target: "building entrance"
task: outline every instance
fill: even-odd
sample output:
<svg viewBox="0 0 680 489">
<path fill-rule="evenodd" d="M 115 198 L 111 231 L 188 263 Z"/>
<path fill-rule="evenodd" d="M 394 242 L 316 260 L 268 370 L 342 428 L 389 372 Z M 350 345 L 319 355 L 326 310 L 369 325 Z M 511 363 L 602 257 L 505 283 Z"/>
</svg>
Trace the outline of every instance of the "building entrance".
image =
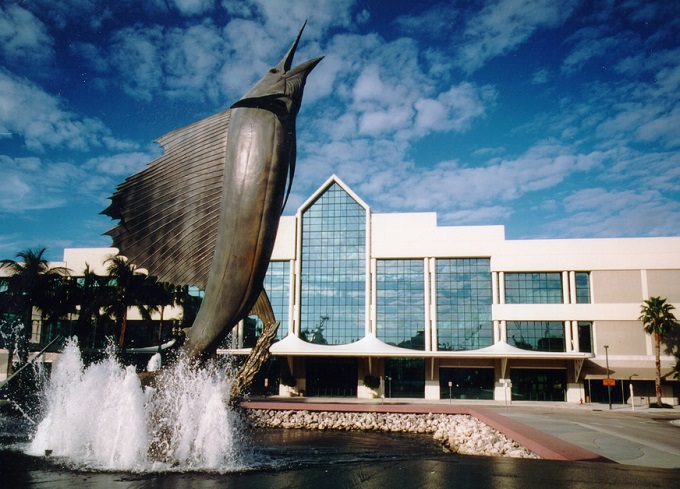
<svg viewBox="0 0 680 489">
<path fill-rule="evenodd" d="M 425 364 L 423 359 L 405 358 L 387 358 L 385 361 L 385 396 L 395 398 L 425 398 Z"/>
<path fill-rule="evenodd" d="M 463 368 L 441 367 L 439 373 L 440 399 L 484 399 L 493 399 L 494 391 L 494 368 Z M 449 388 L 449 381 L 451 385 Z"/>
<path fill-rule="evenodd" d="M 358 365 L 356 358 L 339 358 L 309 357 L 307 360 L 307 372 L 306 395 L 313 397 L 356 397 L 357 393 Z"/>
<path fill-rule="evenodd" d="M 550 401 L 566 401 L 566 370 L 562 369 L 511 369 L 510 375 L 512 384 L 512 400 Z"/>
</svg>

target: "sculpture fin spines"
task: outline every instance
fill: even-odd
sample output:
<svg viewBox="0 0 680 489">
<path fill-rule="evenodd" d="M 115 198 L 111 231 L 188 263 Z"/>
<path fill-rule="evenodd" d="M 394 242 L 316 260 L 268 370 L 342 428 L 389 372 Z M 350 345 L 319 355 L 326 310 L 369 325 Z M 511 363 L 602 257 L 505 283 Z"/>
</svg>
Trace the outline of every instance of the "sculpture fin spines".
<svg viewBox="0 0 680 489">
<path fill-rule="evenodd" d="M 258 316 L 265 325 L 274 323 L 276 321 L 274 312 L 267 294 L 263 287 L 256 301 L 251 310 L 249 315 L 254 315 Z"/>
<path fill-rule="evenodd" d="M 141 171 L 122 182 L 112 197 L 112 203 L 103 213 L 122 221 L 107 233 L 113 238 L 114 244 L 131 262 L 146 269 L 161 280 L 181 285 L 192 285 L 205 288 L 215 244 L 224 174 L 224 155 L 231 112 L 228 110 L 170 132 L 158 139 L 166 152 Z"/>
<path fill-rule="evenodd" d="M 134 185 L 139 192 L 141 185 L 147 184 L 154 188 L 160 188 L 164 185 L 168 185 L 173 182 L 166 178 L 176 172 L 190 173 L 199 169 L 191 167 L 188 172 L 185 158 L 191 157 L 196 160 L 203 160 L 212 153 L 218 158 L 224 157 L 214 146 L 215 138 L 224 137 L 226 141 L 225 125 L 227 128 L 230 117 L 230 111 L 226 111 L 209 118 L 173 131 L 174 136 L 166 139 L 166 135 L 156 140 L 165 148 L 165 153 L 155 160 L 151 161 L 148 166 L 136 174 L 128 178 L 120 184 L 113 198 Z M 184 143 L 191 141 L 191 148 L 184 144 L 178 144 L 178 139 L 184 135 Z M 165 178 L 160 182 L 156 181 L 160 172 Z"/>
</svg>

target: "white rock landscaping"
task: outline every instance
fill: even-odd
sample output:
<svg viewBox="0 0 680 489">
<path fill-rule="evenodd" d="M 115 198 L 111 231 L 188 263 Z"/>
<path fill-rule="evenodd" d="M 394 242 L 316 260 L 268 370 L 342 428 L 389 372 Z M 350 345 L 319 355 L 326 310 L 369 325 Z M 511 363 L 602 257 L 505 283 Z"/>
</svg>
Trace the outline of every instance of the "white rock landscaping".
<svg viewBox="0 0 680 489">
<path fill-rule="evenodd" d="M 519 458 L 541 458 L 484 423 L 470 415 L 375 413 L 336 412 L 315 412 L 300 410 L 283 410 L 249 409 L 246 414 L 253 426 L 263 428 L 310 429 L 311 430 L 340 430 L 349 431 L 356 430 L 432 434 L 435 441 L 440 444 L 447 450 L 458 454 L 495 456 Z"/>
</svg>

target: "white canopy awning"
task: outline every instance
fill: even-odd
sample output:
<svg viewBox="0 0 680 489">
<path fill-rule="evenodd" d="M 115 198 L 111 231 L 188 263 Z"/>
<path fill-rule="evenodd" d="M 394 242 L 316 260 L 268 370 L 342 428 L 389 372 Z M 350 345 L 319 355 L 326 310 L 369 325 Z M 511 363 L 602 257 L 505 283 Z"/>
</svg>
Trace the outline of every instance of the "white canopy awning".
<svg viewBox="0 0 680 489">
<path fill-rule="evenodd" d="M 476 350 L 454 351 L 431 351 L 415 350 L 389 345 L 378 339 L 375 335 L 369 334 L 360 340 L 350 344 L 334 345 L 326 345 L 309 343 L 294 335 L 289 335 L 270 346 L 271 355 L 290 356 L 344 356 L 367 357 L 454 358 L 512 358 L 535 359 L 584 359 L 592 357 L 592 353 L 574 352 L 549 352 L 525 350 L 517 348 L 502 341 L 490 346 Z M 239 350 L 219 350 L 218 353 L 226 353 L 245 354 L 249 353 L 250 349 L 241 349 Z"/>
</svg>

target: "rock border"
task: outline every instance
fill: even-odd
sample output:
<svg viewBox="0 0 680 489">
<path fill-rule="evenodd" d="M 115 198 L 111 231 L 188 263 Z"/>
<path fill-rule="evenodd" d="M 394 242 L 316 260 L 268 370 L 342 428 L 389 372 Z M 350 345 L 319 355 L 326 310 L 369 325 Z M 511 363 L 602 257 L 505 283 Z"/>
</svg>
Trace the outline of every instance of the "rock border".
<svg viewBox="0 0 680 489">
<path fill-rule="evenodd" d="M 246 417 L 252 426 L 260 428 L 274 428 L 320 430 L 363 431 L 375 431 L 405 433 L 432 434 L 434 441 L 450 452 L 469 455 L 540 459 L 541 457 L 473 416 L 464 414 L 417 414 L 366 412 L 345 412 L 341 411 L 325 412 L 298 410 L 246 409 Z"/>
</svg>

